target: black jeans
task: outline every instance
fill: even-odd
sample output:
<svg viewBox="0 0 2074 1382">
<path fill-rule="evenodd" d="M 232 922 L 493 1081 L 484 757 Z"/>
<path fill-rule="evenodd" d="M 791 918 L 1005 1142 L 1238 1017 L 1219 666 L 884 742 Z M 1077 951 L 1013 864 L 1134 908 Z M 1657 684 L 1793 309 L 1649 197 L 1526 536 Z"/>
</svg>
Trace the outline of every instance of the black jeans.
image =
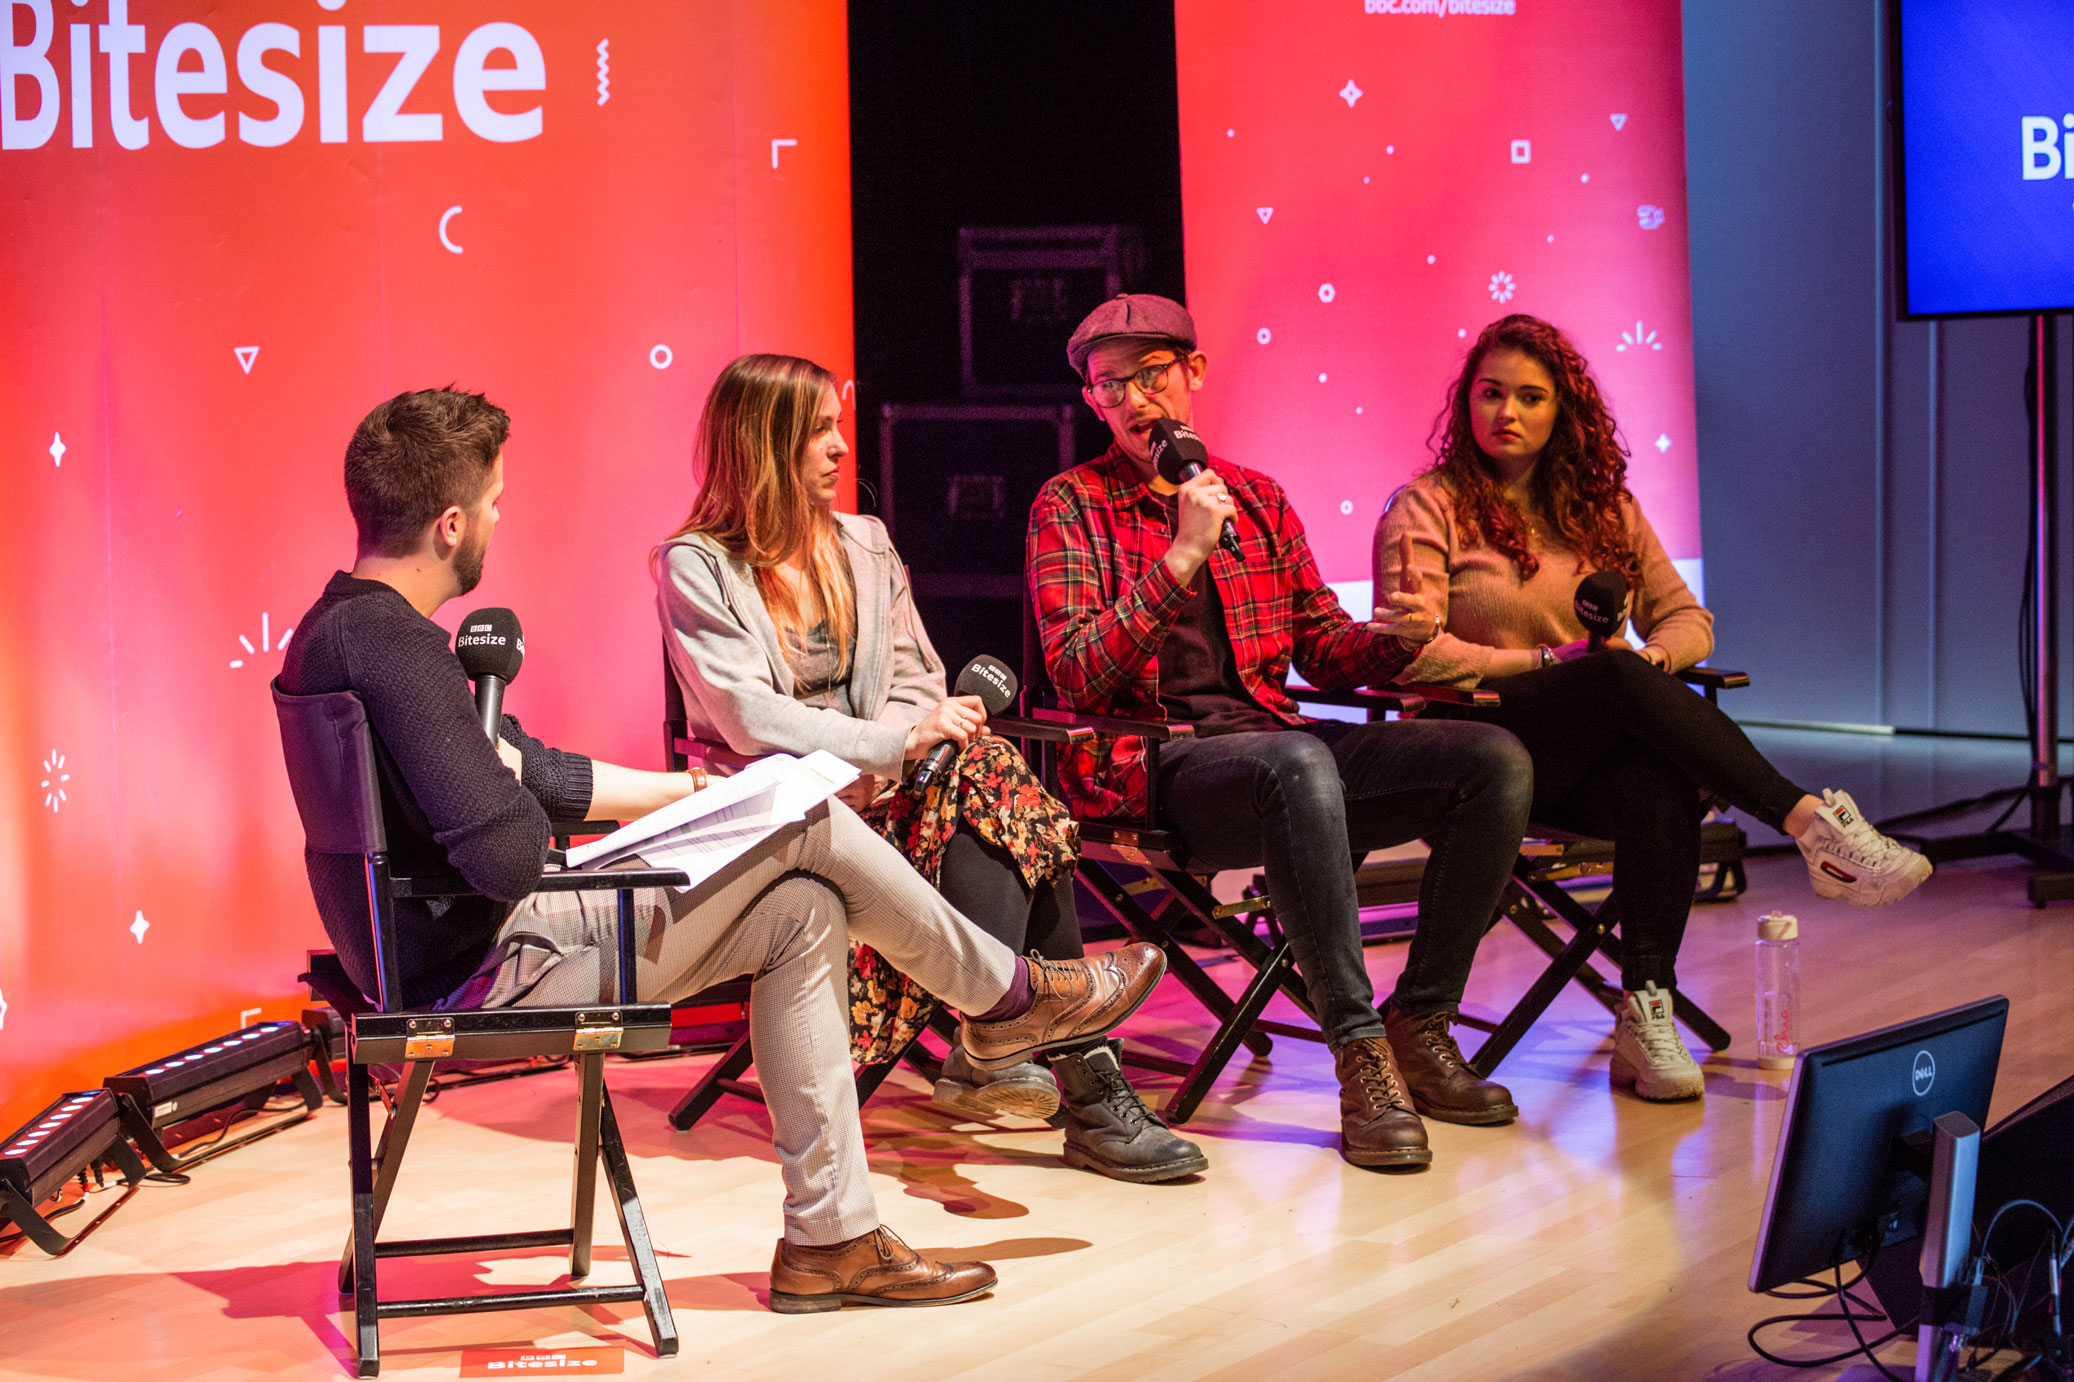
<svg viewBox="0 0 2074 1382">
<path fill-rule="evenodd" d="M 1159 790 L 1163 823 L 1180 833 L 1199 862 L 1218 869 L 1264 866 L 1270 896 L 1332 1048 L 1383 1031 L 1363 959 L 1352 864 L 1368 851 L 1425 837 L 1433 846 L 1421 889 L 1418 926 L 1391 1003 L 1396 1009 L 1421 1016 L 1458 1006 L 1478 944 L 1492 922 L 1526 823 L 1532 787 L 1532 762 L 1514 735 L 1492 725 L 1421 720 L 1363 724 L 1326 721 L 1288 729 L 1168 742 L 1161 746 Z"/>
<path fill-rule="evenodd" d="M 1033 889 L 1026 885 L 1013 858 L 1001 848 L 982 839 L 962 822 L 948 843 L 937 890 L 957 910 L 1017 954 L 1037 953 L 1041 958 L 1057 960 L 1081 957 L 1084 951 L 1070 871 Z"/>
<path fill-rule="evenodd" d="M 1512 730 L 1533 757 L 1534 820 L 1614 841 L 1616 848 L 1612 891 L 1607 901 L 1623 938 L 1623 986 L 1633 991 L 1650 982 L 1670 988 L 1699 869 L 1700 791 L 1704 789 L 1778 829 L 1804 792 L 1779 774 L 1717 706 L 1633 652 L 1608 652 L 1486 683 L 1503 698 L 1497 711 L 1466 712 L 1442 705 L 1427 714 L 1465 715 Z"/>
</svg>

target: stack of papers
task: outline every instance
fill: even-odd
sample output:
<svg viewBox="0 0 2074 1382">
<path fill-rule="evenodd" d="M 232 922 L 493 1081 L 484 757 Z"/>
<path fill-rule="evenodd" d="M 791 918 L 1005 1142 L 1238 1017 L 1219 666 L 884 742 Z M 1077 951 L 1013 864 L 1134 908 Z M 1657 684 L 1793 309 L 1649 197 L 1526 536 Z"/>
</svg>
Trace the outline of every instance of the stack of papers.
<svg viewBox="0 0 2074 1382">
<path fill-rule="evenodd" d="M 810 810 L 858 778 L 859 769 L 822 749 L 801 758 L 779 753 L 760 759 L 731 776 L 711 780 L 707 787 L 628 824 L 601 839 L 568 850 L 571 868 L 605 867 L 637 856 L 649 866 L 682 869 L 690 880 L 679 892 L 697 887 L 737 859 L 750 852 L 782 826 L 802 820 Z"/>
</svg>

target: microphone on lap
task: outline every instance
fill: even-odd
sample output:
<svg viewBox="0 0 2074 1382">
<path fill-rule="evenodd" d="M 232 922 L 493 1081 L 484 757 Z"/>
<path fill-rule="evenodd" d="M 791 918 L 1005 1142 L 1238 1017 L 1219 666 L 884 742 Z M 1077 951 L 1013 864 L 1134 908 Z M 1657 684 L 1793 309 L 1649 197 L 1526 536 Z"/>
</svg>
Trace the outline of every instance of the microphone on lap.
<svg viewBox="0 0 2074 1382">
<path fill-rule="evenodd" d="M 1159 475 L 1169 483 L 1179 485 L 1208 468 L 1208 451 L 1200 437 L 1188 426 L 1163 417 L 1152 423 L 1149 435 L 1150 456 Z M 1218 544 L 1236 559 L 1242 554 L 1233 521 L 1227 518 L 1223 524 Z"/>
<path fill-rule="evenodd" d="M 1573 601 L 1574 614 L 1596 644 L 1603 646 L 1604 641 L 1617 635 L 1629 620 L 1631 591 L 1625 576 L 1613 571 L 1596 571 L 1579 582 Z"/>
<path fill-rule="evenodd" d="M 476 610 L 464 618 L 455 637 L 455 651 L 467 676 L 474 682 L 477 706 L 485 732 L 493 744 L 500 738 L 503 690 L 517 676 L 524 658 L 523 636 L 517 617 L 509 608 L 493 607 Z"/>
<path fill-rule="evenodd" d="M 1013 671 L 997 659 L 983 654 L 971 660 L 957 678 L 953 694 L 961 696 L 978 696 L 989 719 L 999 714 L 1012 704 L 1018 691 L 1018 680 Z M 947 739 L 933 746 L 923 760 L 914 777 L 916 791 L 926 790 L 933 780 L 956 756 L 958 744 Z"/>
</svg>

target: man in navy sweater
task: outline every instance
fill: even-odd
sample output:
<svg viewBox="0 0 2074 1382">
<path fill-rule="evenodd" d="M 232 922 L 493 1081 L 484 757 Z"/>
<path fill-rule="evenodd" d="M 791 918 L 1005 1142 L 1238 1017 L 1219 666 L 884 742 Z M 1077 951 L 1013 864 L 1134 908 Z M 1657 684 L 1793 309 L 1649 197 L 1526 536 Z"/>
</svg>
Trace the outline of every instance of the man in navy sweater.
<svg viewBox="0 0 2074 1382">
<path fill-rule="evenodd" d="M 610 1000 L 616 989 L 616 905 L 608 896 L 533 892 L 546 866 L 550 818 L 630 818 L 694 791 L 690 775 L 638 771 L 546 747 L 506 715 L 496 745 L 484 735 L 463 669 L 431 614 L 478 583 L 498 517 L 508 416 L 479 395 L 432 389 L 394 397 L 363 419 L 346 451 L 345 486 L 359 534 L 354 570 L 336 574 L 299 625 L 278 683 L 291 696 L 353 690 L 364 702 L 376 742 L 384 820 L 399 869 L 455 869 L 481 896 L 398 902 L 403 998 L 410 1007 L 559 1006 Z M 784 1312 L 829 1311 L 845 1304 L 926 1305 L 969 1299 L 993 1288 L 996 1273 L 982 1262 L 936 1262 L 909 1249 L 877 1219 L 847 1056 L 847 943 L 854 935 L 967 1016 L 960 1037 L 973 1060 L 995 1067 L 1109 1030 L 1143 1002 L 1163 967 L 1156 947 L 1138 945 L 1077 961 L 1020 960 L 953 909 L 849 808 L 833 800 L 696 889 L 638 894 L 639 995 L 669 1001 L 742 973 L 754 976 L 751 1026 L 786 1187 L 784 1230 L 772 1265 L 771 1307 Z M 305 852 L 318 911 L 356 983 L 374 991 L 364 882 L 357 860 Z"/>
</svg>

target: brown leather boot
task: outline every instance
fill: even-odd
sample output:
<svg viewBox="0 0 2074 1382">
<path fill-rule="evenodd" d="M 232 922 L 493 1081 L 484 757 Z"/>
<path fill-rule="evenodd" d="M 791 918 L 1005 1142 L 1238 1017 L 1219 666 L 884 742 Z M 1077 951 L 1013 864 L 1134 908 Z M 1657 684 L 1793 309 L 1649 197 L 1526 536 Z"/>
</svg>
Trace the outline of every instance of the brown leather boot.
<svg viewBox="0 0 2074 1382">
<path fill-rule="evenodd" d="M 830 1246 L 805 1246 L 779 1240 L 770 1270 L 770 1308 L 776 1313 L 812 1313 L 836 1310 L 846 1305 L 885 1306 L 938 1306 L 965 1301 L 985 1293 L 996 1285 L 997 1275 L 989 1265 L 977 1262 L 937 1262 L 918 1254 L 889 1229 L 882 1226 L 869 1234 Z"/>
<path fill-rule="evenodd" d="M 1342 1156 L 1349 1163 L 1364 1167 L 1419 1166 L 1429 1164 L 1432 1158 L 1425 1131 L 1400 1080 L 1388 1041 L 1383 1037 L 1369 1037 L 1352 1040 L 1335 1054 L 1335 1072 L 1341 1084 Z"/>
<path fill-rule="evenodd" d="M 1400 1013 L 1392 1006 L 1384 1012 L 1384 1030 L 1416 1112 L 1428 1118 L 1459 1124 L 1484 1125 L 1514 1120 L 1519 1113 L 1507 1087 L 1480 1078 L 1469 1068 L 1449 1030 L 1455 1015 L 1445 1010 L 1422 1018 Z"/>
<path fill-rule="evenodd" d="M 1000 1070 L 1026 1060 L 1036 1051 L 1104 1034 L 1122 1022 L 1141 1005 L 1164 972 L 1165 956 L 1150 943 L 1131 943 L 1108 952 L 1079 959 L 1050 961 L 1032 956 L 1028 961 L 1035 1001 L 1022 1016 L 991 1022 L 966 1019 L 961 1028 L 961 1042 L 972 1064 L 984 1070 Z"/>
</svg>

